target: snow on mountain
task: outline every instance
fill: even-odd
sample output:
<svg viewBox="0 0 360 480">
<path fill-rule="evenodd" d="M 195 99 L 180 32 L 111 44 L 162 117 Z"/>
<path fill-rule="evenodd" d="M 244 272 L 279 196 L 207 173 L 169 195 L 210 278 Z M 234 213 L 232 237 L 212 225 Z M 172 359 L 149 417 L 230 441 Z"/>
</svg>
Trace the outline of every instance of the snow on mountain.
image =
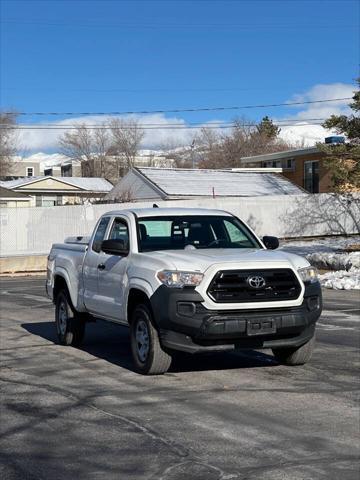
<svg viewBox="0 0 360 480">
<path fill-rule="evenodd" d="M 312 125 L 305 122 L 292 126 L 287 126 L 281 127 L 280 138 L 292 144 L 299 145 L 306 147 L 314 146 L 318 142 L 324 142 L 325 137 L 329 136 L 336 133 L 326 129 L 320 125 Z"/>
<path fill-rule="evenodd" d="M 38 152 L 25 157 L 15 156 L 13 161 L 22 162 L 30 162 L 39 163 L 43 167 L 49 167 L 61 164 L 70 160 L 62 154 L 56 153 L 51 154 L 42 152 Z"/>
</svg>

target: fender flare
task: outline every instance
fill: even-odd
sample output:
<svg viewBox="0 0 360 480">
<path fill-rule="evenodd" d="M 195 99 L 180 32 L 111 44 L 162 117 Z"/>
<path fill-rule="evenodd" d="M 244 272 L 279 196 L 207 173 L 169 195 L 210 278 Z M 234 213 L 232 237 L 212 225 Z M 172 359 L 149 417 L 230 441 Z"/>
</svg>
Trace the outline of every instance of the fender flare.
<svg viewBox="0 0 360 480">
<path fill-rule="evenodd" d="M 154 292 L 154 290 L 151 284 L 147 281 L 143 279 L 136 277 L 132 277 L 127 287 L 125 294 L 125 307 L 124 311 L 127 312 L 128 308 L 128 304 L 129 294 L 132 289 L 135 289 L 140 291 L 145 294 L 149 301 L 150 301 L 151 298 Z"/>
<path fill-rule="evenodd" d="M 54 274 L 54 287 L 55 285 L 55 280 L 57 276 L 62 277 L 65 282 L 72 304 L 75 308 L 77 308 L 78 300 L 77 292 L 74 292 L 72 288 L 71 287 L 71 283 L 69 275 L 67 271 L 63 267 L 57 266 L 54 271 L 53 276 Z"/>
</svg>

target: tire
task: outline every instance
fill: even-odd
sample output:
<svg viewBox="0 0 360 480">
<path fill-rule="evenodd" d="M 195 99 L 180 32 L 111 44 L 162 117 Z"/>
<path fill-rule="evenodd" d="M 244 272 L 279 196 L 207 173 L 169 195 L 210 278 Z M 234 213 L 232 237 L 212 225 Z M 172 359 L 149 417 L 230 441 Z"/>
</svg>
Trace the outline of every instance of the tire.
<svg viewBox="0 0 360 480">
<path fill-rule="evenodd" d="M 85 321 L 82 317 L 73 307 L 67 290 L 61 290 L 56 297 L 55 320 L 56 328 L 59 341 L 60 344 L 70 346 L 80 346 L 83 340 L 85 332 Z"/>
<path fill-rule="evenodd" d="M 137 372 L 146 375 L 159 375 L 165 373 L 170 368 L 172 357 L 162 349 L 157 331 L 153 324 L 152 314 L 150 308 L 144 304 L 138 304 L 132 312 L 130 330 L 131 347 L 134 364 Z"/>
<path fill-rule="evenodd" d="M 280 363 L 291 366 L 299 365 L 303 365 L 308 362 L 311 358 L 314 349 L 315 341 L 315 334 L 308 342 L 301 346 L 296 348 L 286 348 L 272 349 L 275 358 Z"/>
</svg>

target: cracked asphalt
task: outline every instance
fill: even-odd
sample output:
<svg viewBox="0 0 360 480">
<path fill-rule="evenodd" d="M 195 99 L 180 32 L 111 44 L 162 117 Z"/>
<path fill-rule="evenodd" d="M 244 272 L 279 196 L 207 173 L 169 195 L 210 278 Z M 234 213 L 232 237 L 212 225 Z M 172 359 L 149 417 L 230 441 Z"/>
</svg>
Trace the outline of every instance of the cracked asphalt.
<svg viewBox="0 0 360 480">
<path fill-rule="evenodd" d="M 359 480 L 359 357 L 360 292 L 324 291 L 324 312 L 318 324 L 316 349 L 312 361 L 304 367 L 286 367 L 278 365 L 268 351 L 246 351 L 194 357 L 186 356 L 179 358 L 166 376 L 144 377 L 133 372 L 126 328 L 99 321 L 88 326 L 84 346 L 80 349 L 57 345 L 53 323 L 54 309 L 44 293 L 44 278 L 30 277 L 4 278 L 0 279 L 1 416 L 0 475 L 2 480 L 86 479 L 241 480 Z"/>
</svg>

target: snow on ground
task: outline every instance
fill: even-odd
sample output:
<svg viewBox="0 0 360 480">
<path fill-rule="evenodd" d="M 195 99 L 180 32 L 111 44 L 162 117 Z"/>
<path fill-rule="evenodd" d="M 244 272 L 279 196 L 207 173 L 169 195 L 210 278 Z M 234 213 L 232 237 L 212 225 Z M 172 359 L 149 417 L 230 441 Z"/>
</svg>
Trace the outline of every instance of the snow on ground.
<svg viewBox="0 0 360 480">
<path fill-rule="evenodd" d="M 349 271 L 340 271 L 328 272 L 324 274 L 319 276 L 321 285 L 326 288 L 335 289 L 353 290 L 352 289 L 360 290 L 360 269 L 356 268 L 353 268 Z"/>
<path fill-rule="evenodd" d="M 342 289 L 348 290 L 351 289 L 360 289 L 360 251 L 345 251 L 351 246 L 360 245 L 360 236 L 342 237 L 337 236 L 306 241 L 286 241 L 282 242 L 280 249 L 303 256 L 316 268 L 330 271 L 320 275 L 320 282 L 325 288 Z"/>
</svg>

